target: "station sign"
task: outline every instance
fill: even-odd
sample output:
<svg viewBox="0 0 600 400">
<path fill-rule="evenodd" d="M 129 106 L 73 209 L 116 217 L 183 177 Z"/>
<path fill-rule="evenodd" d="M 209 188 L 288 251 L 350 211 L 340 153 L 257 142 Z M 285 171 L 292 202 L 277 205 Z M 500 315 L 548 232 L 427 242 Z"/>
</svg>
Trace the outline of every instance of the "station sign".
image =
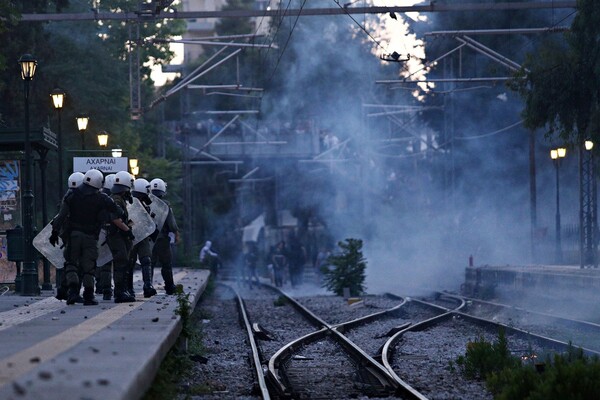
<svg viewBox="0 0 600 400">
<path fill-rule="evenodd" d="M 121 171 L 128 171 L 128 157 L 73 157 L 73 172 L 85 172 L 91 169 L 97 169 L 106 174 L 115 173 Z"/>
</svg>

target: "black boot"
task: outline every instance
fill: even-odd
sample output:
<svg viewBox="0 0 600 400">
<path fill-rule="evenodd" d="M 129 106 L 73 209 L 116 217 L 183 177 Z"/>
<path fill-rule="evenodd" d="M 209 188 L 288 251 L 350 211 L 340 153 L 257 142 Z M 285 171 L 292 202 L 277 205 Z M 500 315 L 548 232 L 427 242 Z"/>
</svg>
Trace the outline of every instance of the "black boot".
<svg viewBox="0 0 600 400">
<path fill-rule="evenodd" d="M 143 288 L 143 293 L 145 298 L 149 298 L 157 294 L 157 291 L 153 288 L 151 275 L 152 276 L 150 269 L 151 269 L 151 265 L 142 265 L 142 272 L 144 285 Z"/>
<path fill-rule="evenodd" d="M 92 287 L 87 288 L 87 286 L 84 290 L 83 297 L 84 303 L 83 301 L 84 306 L 94 305 L 98 305 L 98 301 L 95 300 L 94 292 L 94 288 Z"/>
<path fill-rule="evenodd" d="M 79 291 L 79 285 L 75 284 L 69 286 L 67 302 L 65 303 L 68 305 L 72 305 L 76 303 L 80 303 L 80 304 L 84 303 L 84 299 L 80 296 Z"/>
<path fill-rule="evenodd" d="M 103 294 L 103 288 L 101 284 L 101 279 L 102 269 L 96 265 L 95 270 L 95 294 L 99 294 L 97 295 Z"/>
<path fill-rule="evenodd" d="M 173 278 L 172 269 L 169 265 L 169 267 L 162 267 L 161 270 L 161 274 L 163 278 L 165 283 L 164 285 L 166 294 L 171 295 L 175 294 L 176 288 Z"/>
<path fill-rule="evenodd" d="M 135 298 L 135 291 L 133 285 L 133 268 L 131 268 L 127 271 L 126 276 L 126 290 L 129 294 Z"/>
<path fill-rule="evenodd" d="M 68 298 L 68 291 L 66 287 L 62 286 L 61 286 L 56 289 L 56 293 L 55 298 L 59 300 L 67 300 Z"/>
<path fill-rule="evenodd" d="M 115 303 L 121 303 L 136 302 L 135 297 L 128 293 L 127 291 L 115 289 L 114 300 Z"/>
<path fill-rule="evenodd" d="M 105 288 L 103 291 L 103 300 L 111 300 L 112 298 L 112 289 L 108 288 Z"/>
<path fill-rule="evenodd" d="M 134 296 L 125 291 L 121 292 L 115 292 L 115 296 L 114 301 L 116 303 L 123 303 L 134 302 L 136 301 Z"/>
</svg>

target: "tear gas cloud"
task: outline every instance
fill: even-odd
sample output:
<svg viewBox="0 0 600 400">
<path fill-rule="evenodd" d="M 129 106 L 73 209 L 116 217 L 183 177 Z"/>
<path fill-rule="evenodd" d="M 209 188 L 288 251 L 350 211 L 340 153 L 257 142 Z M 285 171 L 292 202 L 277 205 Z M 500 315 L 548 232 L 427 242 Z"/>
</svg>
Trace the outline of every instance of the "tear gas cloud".
<svg viewBox="0 0 600 400">
<path fill-rule="evenodd" d="M 437 87 L 432 95 L 442 97 L 439 110 L 427 113 L 416 112 L 369 118 L 367 104 L 420 105 L 411 94 L 413 87 L 406 90 L 374 83 L 378 79 L 395 79 L 406 71 L 403 64 L 385 65 L 372 52 L 384 52 L 347 16 L 302 18 L 296 26 L 283 56 L 295 58 L 289 69 L 276 72 L 284 75 L 285 96 L 275 99 L 266 94 L 263 100 L 264 118 L 302 118 L 291 114 L 289 109 L 301 109 L 323 129 L 333 133 L 341 142 L 350 139 L 341 158 L 349 161 L 318 165 L 313 164 L 300 170 L 311 176 L 318 174 L 327 175 L 336 195 L 319 204 L 319 214 L 324 218 L 336 241 L 354 237 L 364 240 L 364 254 L 367 260 L 367 290 L 372 293 L 391 291 L 413 295 L 433 289 L 458 289 L 464 280 L 464 270 L 471 255 L 477 265 L 525 265 L 532 262 L 531 243 L 528 131 L 519 124 L 522 104 L 518 97 L 501 84 L 490 84 L 467 90 L 456 84 Z M 552 228 L 554 215 L 553 170 L 547 159 L 547 144 L 539 134 L 537 138 L 538 178 L 538 226 Z M 547 230 L 545 240 L 550 242 L 552 232 Z M 413 37 L 405 49 L 411 49 L 415 42 Z M 411 65 L 413 71 L 423 66 Z"/>
</svg>

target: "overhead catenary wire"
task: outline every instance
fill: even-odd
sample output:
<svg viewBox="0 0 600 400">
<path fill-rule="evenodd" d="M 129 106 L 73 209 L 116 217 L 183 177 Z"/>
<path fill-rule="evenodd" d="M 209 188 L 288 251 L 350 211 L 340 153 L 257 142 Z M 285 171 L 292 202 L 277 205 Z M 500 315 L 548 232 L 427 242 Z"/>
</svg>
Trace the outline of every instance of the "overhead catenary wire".
<svg viewBox="0 0 600 400">
<path fill-rule="evenodd" d="M 489 137 L 506 131 L 519 125 L 523 124 L 523 121 L 519 121 L 517 122 L 512 124 L 508 126 L 492 132 L 480 135 L 470 136 L 457 136 L 453 139 L 458 140 L 471 140 Z"/>
</svg>

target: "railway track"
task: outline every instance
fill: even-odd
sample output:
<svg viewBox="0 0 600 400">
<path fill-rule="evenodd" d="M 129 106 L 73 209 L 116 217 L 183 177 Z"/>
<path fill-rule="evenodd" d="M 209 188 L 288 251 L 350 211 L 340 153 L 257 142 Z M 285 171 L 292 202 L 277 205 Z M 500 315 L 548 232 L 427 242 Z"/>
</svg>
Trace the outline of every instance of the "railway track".
<svg viewBox="0 0 600 400">
<path fill-rule="evenodd" d="M 590 321 L 576 319 L 504 304 L 448 294 L 439 294 L 442 297 L 462 299 L 465 303 L 463 312 L 470 315 L 489 319 L 536 334 L 549 337 L 565 342 L 571 342 L 573 346 L 588 350 L 590 354 L 600 352 L 600 324 Z"/>
<path fill-rule="evenodd" d="M 295 299 L 274 287 L 267 285 L 253 290 L 237 287 L 237 293 L 229 295 L 239 311 L 232 312 L 230 306 L 220 308 L 219 313 L 240 314 L 244 332 L 243 347 L 226 353 L 242 352 L 251 382 L 244 384 L 245 389 L 233 397 L 258 398 L 329 399 L 370 397 L 410 399 L 443 398 L 480 399 L 491 398 L 482 383 L 465 380 L 458 371 L 453 371 L 453 362 L 460 356 L 465 354 L 467 343 L 480 337 L 492 342 L 497 338 L 499 327 L 504 328 L 513 353 L 527 359 L 534 355 L 541 357 L 546 353 L 567 351 L 569 344 L 551 336 L 537 335 L 532 332 L 493 318 L 482 318 L 498 314 L 497 304 L 486 304 L 490 311 L 486 311 L 473 300 L 445 293 L 437 293 L 429 299 L 405 298 L 397 296 L 365 296 L 360 303 L 351 305 L 337 296 L 312 296 Z M 587 354 L 598 354 L 592 350 L 584 349 Z M 226 394 L 216 391 L 213 398 Z M 234 394 L 228 388 L 226 397 Z"/>
<path fill-rule="evenodd" d="M 496 321 L 467 314 L 469 303 L 466 299 L 456 296 L 437 295 L 429 302 L 417 299 L 411 300 L 436 310 L 444 311 L 438 315 L 407 327 L 397 332 L 387 341 L 382 350 L 382 362 L 391 374 L 413 386 L 425 396 L 439 397 L 441 393 L 463 399 L 477 399 L 486 398 L 486 392 L 483 386 L 477 387 L 477 382 L 466 381 L 452 392 L 447 389 L 451 385 L 456 388 L 456 380 L 463 378 L 452 370 L 453 362 L 466 351 L 466 344 L 482 338 L 489 342 L 496 341 L 499 330 L 504 329 L 512 353 L 521 357 L 524 362 L 533 362 L 545 359 L 545 356 L 557 352 L 565 352 L 572 348 L 571 344 L 548 336 L 540 335 Z M 591 355 L 599 354 L 588 349 L 583 349 L 584 353 Z"/>
</svg>

